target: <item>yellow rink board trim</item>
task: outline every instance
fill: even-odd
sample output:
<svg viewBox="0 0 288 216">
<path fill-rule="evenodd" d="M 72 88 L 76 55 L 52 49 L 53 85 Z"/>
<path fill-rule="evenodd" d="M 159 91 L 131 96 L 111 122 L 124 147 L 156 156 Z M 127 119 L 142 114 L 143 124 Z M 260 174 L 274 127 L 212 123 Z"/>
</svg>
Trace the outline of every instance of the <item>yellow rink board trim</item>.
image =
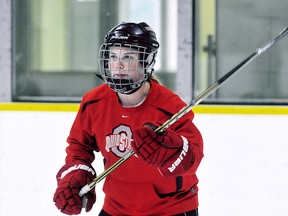
<svg viewBox="0 0 288 216">
<path fill-rule="evenodd" d="M 265 115 L 288 115 L 288 106 L 256 106 L 242 105 L 244 106 L 236 105 L 199 105 L 192 109 L 195 113 L 204 114 L 238 114 Z"/>
<path fill-rule="evenodd" d="M 38 111 L 65 112 L 76 112 L 79 108 L 79 104 L 69 103 L 65 104 L 67 103 L 0 103 L 0 111 Z"/>
<path fill-rule="evenodd" d="M 193 108 L 194 113 L 205 114 L 250 114 L 255 115 L 259 114 L 265 115 L 269 114 L 274 115 L 288 115 L 288 106 L 256 106 L 242 105 L 244 106 L 236 105 L 199 105 Z M 0 103 L 0 111 L 33 111 L 62 112 L 76 112 L 79 108 L 79 103 L 18 103 Z"/>
</svg>

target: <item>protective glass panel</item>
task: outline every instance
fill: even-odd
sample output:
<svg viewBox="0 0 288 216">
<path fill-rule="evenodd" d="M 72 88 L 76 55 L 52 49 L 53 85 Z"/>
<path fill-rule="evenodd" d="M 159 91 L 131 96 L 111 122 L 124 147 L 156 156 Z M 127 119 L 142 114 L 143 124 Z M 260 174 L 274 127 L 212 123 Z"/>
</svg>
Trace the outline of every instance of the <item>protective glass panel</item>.
<svg viewBox="0 0 288 216">
<path fill-rule="evenodd" d="M 100 46 L 106 33 L 113 27 L 123 21 L 142 22 L 147 22 L 157 34 L 157 38 L 161 45 L 155 67 L 156 73 L 162 83 L 173 90 L 175 86 L 173 82 L 177 65 L 176 59 L 177 37 L 177 0 L 162 1 L 158 0 L 51 0 L 37 0 L 19 1 L 13 0 L 14 13 L 13 64 L 13 101 L 79 101 L 85 92 L 86 92 L 103 82 L 94 75 L 99 71 L 98 60 L 98 54 Z"/>
<path fill-rule="evenodd" d="M 282 0 L 271 1 L 267 0 L 235 0 L 231 1 L 227 0 L 198 0 L 196 6 L 196 35 L 195 50 L 196 55 L 195 62 L 196 84 L 195 95 L 204 90 L 210 85 L 223 76 L 251 54 L 279 34 L 287 25 L 288 15 L 285 10 L 288 6 L 288 1 Z M 232 77 L 227 80 L 220 88 L 205 101 L 205 103 L 221 103 L 262 104 L 288 104 L 288 63 L 286 60 L 288 57 L 287 49 L 288 45 L 288 36 L 287 36 L 241 69 Z"/>
</svg>

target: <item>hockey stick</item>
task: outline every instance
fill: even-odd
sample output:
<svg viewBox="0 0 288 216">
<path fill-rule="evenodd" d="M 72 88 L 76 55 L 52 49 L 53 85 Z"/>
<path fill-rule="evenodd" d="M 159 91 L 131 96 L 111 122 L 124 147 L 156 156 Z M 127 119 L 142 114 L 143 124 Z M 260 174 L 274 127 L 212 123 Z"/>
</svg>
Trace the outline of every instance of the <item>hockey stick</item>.
<svg viewBox="0 0 288 216">
<path fill-rule="evenodd" d="M 287 35 L 288 31 L 288 25 L 285 29 L 280 32 L 277 36 L 254 52 L 237 65 L 218 80 L 204 91 L 197 97 L 191 101 L 188 105 L 183 108 L 177 113 L 174 115 L 162 125 L 155 130 L 156 133 L 162 132 L 166 130 L 166 129 L 173 124 L 180 118 L 190 111 L 194 107 L 197 105 L 210 95 L 215 91 L 226 81 L 233 75 L 257 57 L 263 53 L 280 40 Z M 122 163 L 135 154 L 133 150 L 131 150 L 114 164 L 102 173 L 90 183 L 86 185 L 80 190 L 79 195 L 81 197 L 92 189 L 98 183 L 102 180 L 115 169 L 121 165 Z"/>
</svg>

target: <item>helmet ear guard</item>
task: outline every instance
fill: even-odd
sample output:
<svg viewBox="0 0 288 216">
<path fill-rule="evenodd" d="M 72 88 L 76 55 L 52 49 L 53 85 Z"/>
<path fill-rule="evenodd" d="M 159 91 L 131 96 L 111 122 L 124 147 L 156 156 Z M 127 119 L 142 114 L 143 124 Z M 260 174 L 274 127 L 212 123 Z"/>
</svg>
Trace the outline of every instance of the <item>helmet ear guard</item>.
<svg viewBox="0 0 288 216">
<path fill-rule="evenodd" d="M 159 45 L 158 41 L 157 41 L 155 32 L 147 24 L 143 22 L 138 24 L 134 23 L 127 23 L 123 22 L 110 30 L 107 34 L 104 39 L 104 43 L 101 45 L 99 53 L 99 60 L 101 77 L 104 82 L 110 86 L 110 88 L 117 92 L 125 94 L 130 94 L 136 91 L 147 81 L 154 71 L 155 59 L 158 51 Z M 122 49 L 130 50 L 131 53 L 138 53 L 138 61 L 142 66 L 143 70 L 139 70 L 138 72 L 144 73 L 142 81 L 141 79 L 136 81 L 129 78 L 118 78 L 112 77 L 109 64 L 110 60 L 110 53 L 112 48 L 116 47 Z"/>
<path fill-rule="evenodd" d="M 146 67 L 145 65 L 148 74 L 150 75 L 148 76 L 151 76 L 154 70 L 154 66 L 156 61 L 155 59 L 156 57 L 156 53 L 150 53 L 146 59 L 146 61 L 148 65 Z"/>
</svg>

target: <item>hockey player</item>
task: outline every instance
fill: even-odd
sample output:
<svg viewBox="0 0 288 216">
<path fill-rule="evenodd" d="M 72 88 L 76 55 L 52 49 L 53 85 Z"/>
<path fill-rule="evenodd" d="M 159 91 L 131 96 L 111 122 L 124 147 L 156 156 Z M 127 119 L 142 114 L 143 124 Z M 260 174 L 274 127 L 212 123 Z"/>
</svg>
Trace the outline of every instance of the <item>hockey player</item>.
<svg viewBox="0 0 288 216">
<path fill-rule="evenodd" d="M 133 148 L 135 155 L 129 159 L 106 177 L 103 189 L 105 196 L 103 208 L 99 215 L 198 215 L 198 180 L 195 173 L 203 156 L 203 147 L 202 136 L 193 122 L 194 113 L 190 111 L 162 133 L 154 133 L 155 129 L 186 105 L 177 95 L 158 83 L 152 75 L 156 56 L 159 46 L 154 32 L 147 24 L 143 23 L 121 23 L 108 32 L 100 49 L 99 57 L 101 77 L 105 83 L 85 94 L 67 140 L 68 144 L 67 150 L 66 163 L 59 171 L 57 175 L 58 186 L 53 199 L 58 209 L 67 214 L 77 214 L 81 213 L 82 203 L 79 192 L 82 187 L 91 182 L 96 175 L 95 171 L 91 165 L 95 157 L 95 152 L 100 152 L 104 158 L 104 169 L 108 168 Z M 95 189 L 86 194 L 88 201 L 86 210 L 90 211 L 96 200 Z"/>
</svg>

